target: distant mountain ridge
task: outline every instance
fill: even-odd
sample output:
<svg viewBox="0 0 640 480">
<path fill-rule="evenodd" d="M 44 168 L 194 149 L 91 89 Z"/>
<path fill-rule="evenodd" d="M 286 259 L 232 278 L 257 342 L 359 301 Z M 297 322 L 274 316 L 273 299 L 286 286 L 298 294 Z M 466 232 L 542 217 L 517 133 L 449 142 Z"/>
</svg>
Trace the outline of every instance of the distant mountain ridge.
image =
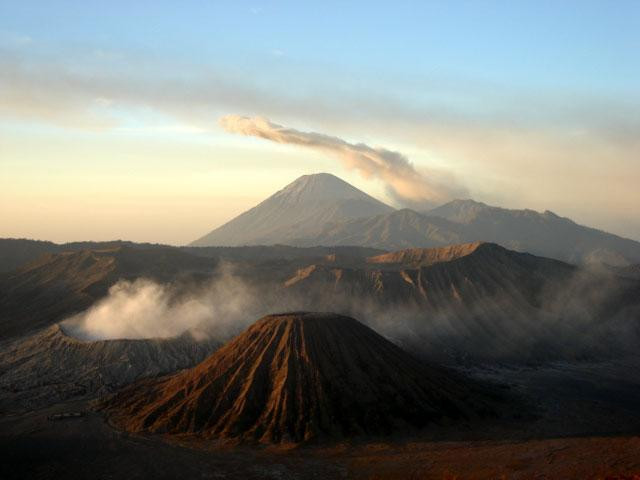
<svg viewBox="0 0 640 480">
<path fill-rule="evenodd" d="M 480 241 L 496 243 L 510 249 L 577 264 L 601 265 L 622 268 L 640 264 L 640 242 L 577 224 L 548 210 L 542 213 L 531 210 L 514 210 L 490 206 L 473 200 L 455 200 L 429 211 L 421 213 L 410 209 L 394 209 L 332 175 L 317 174 L 303 176 L 255 207 L 188 246 L 176 248 L 200 257 L 213 257 L 233 260 L 266 258 L 298 258 L 330 254 L 368 256 L 383 252 L 415 248 L 433 248 Z M 125 241 L 56 243 L 23 239 L 0 239 L 0 273 L 11 271 L 48 253 L 120 247 L 144 250 L 174 248 L 166 245 L 137 243 Z"/>
<path fill-rule="evenodd" d="M 413 248 L 433 248 L 455 244 L 482 241 L 496 243 L 513 250 L 527 252 L 576 264 L 606 264 L 616 266 L 623 266 L 640 262 L 640 243 L 595 229 L 579 225 L 567 218 L 560 217 L 548 211 L 541 213 L 530 210 L 511 210 L 488 206 L 471 200 L 456 200 L 434 210 L 422 214 L 409 209 L 398 210 L 387 214 L 353 220 L 337 224 L 327 225 L 313 237 L 292 239 L 291 243 L 299 246 L 322 245 L 357 245 L 389 250 Z"/>
<path fill-rule="evenodd" d="M 527 252 L 576 264 L 602 264 L 621 266 L 640 263 L 640 242 L 577 224 L 548 210 L 542 213 L 531 210 L 514 210 L 490 206 L 473 200 L 455 200 L 429 211 L 420 213 L 410 209 L 397 210 L 376 200 L 333 175 L 319 174 L 301 177 L 257 206 L 193 243 L 194 246 L 280 244 L 304 247 L 325 246 L 357 246 L 391 250 L 440 247 L 448 245 L 481 241 L 496 243 L 513 250 Z"/>
<path fill-rule="evenodd" d="M 386 214 L 352 220 L 337 224 L 326 225 L 319 233 L 311 237 L 292 239 L 291 244 L 303 246 L 318 245 L 363 245 L 386 250 L 394 250 L 410 248 L 424 248 L 437 247 L 464 242 L 462 232 L 458 232 L 455 224 L 445 219 L 435 217 L 431 218 L 409 209 L 402 209 Z"/>
<path fill-rule="evenodd" d="M 461 240 L 466 241 L 480 240 L 498 243 L 509 249 L 528 252 L 577 264 L 602 263 L 617 266 L 629 265 L 640 261 L 640 242 L 628 239 L 593 228 L 577 224 L 569 218 L 559 216 L 548 210 L 542 213 L 527 209 L 521 210 L 514 210 L 491 206 L 471 200 L 455 200 L 425 213 L 426 216 L 443 218 L 455 224 L 453 228 L 461 233 Z"/>
<path fill-rule="evenodd" d="M 0 272 L 9 272 L 35 260 L 44 255 L 72 251 L 100 249 L 108 249 L 121 247 L 142 248 L 146 249 L 153 248 L 164 248 L 169 247 L 166 245 L 143 243 L 137 243 L 129 241 L 119 240 L 97 242 L 95 241 L 83 241 L 60 244 L 49 241 L 36 240 L 23 238 L 0 238 Z"/>
</svg>

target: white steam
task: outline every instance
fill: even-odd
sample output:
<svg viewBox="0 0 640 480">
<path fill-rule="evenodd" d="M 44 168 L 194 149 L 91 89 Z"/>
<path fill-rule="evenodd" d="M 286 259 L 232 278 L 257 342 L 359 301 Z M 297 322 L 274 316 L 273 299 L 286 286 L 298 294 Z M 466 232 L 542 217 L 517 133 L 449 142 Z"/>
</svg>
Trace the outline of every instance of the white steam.
<svg viewBox="0 0 640 480">
<path fill-rule="evenodd" d="M 177 336 L 187 331 L 197 338 L 213 335 L 218 338 L 224 338 L 239 331 L 255 319 L 255 315 L 261 312 L 259 296 L 254 294 L 249 286 L 234 275 L 228 266 L 220 269 L 216 278 L 199 286 L 190 286 L 185 293 L 180 287 L 170 284 L 160 284 L 148 279 L 141 278 L 134 281 L 120 280 L 110 288 L 107 296 L 97 302 L 87 310 L 67 320 L 64 326 L 76 338 L 95 340 L 108 339 L 120 339 L 165 338 Z"/>
<path fill-rule="evenodd" d="M 85 337 L 94 339 L 121 338 L 173 337 L 180 334 L 185 330 L 194 328 L 212 316 L 211 307 L 198 298 L 189 298 L 171 306 L 170 297 L 166 287 L 145 279 L 139 279 L 133 282 L 122 280 L 111 287 L 107 296 L 80 316 L 80 325 Z"/>
</svg>

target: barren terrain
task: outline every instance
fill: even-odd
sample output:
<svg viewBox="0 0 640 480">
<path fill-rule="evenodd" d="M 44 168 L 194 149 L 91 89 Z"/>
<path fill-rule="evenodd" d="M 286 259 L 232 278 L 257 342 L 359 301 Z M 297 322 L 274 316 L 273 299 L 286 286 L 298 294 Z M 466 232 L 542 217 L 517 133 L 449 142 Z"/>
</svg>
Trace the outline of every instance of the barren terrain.
<svg viewBox="0 0 640 480">
<path fill-rule="evenodd" d="M 186 438 L 167 441 L 162 438 L 127 434 L 111 428 L 99 414 L 90 411 L 83 417 L 57 421 L 46 420 L 53 412 L 82 411 L 88 407 L 84 402 L 63 404 L 48 409 L 0 418 L 0 447 L 3 453 L 3 461 L 0 465 L 0 477 L 7 479 L 38 478 L 110 479 L 119 478 L 149 479 L 199 478 L 204 479 L 271 479 L 275 480 L 302 479 L 397 479 L 436 480 L 469 479 L 481 480 L 508 479 L 587 479 L 636 480 L 640 474 L 640 437 L 631 435 L 606 436 L 558 437 L 526 440 L 422 441 L 375 442 L 363 444 L 341 444 L 324 447 L 303 447 L 292 450 L 269 447 L 219 447 L 209 441 Z"/>
</svg>

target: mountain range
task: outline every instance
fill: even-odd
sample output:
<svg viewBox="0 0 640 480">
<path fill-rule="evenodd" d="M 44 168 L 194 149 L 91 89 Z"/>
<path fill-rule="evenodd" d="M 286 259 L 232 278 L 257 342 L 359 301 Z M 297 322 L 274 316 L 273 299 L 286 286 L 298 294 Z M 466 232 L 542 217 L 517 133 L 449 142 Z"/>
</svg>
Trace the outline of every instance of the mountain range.
<svg viewBox="0 0 640 480">
<path fill-rule="evenodd" d="M 301 177 L 258 205 L 192 243 L 193 246 L 228 246 L 280 244 L 296 246 L 362 246 L 389 250 L 438 247 L 451 244 L 480 241 L 493 242 L 510 249 L 527 252 L 576 264 L 605 264 L 615 266 L 623 266 L 640 263 L 640 242 L 581 225 L 550 211 L 516 210 L 495 207 L 471 200 L 455 200 L 427 212 L 419 212 L 409 209 L 397 210 L 377 200 L 333 175 L 321 173 Z"/>
<path fill-rule="evenodd" d="M 228 333 L 237 332 L 253 318 L 273 312 L 297 310 L 331 311 L 359 318 L 382 334 L 418 354 L 442 362 L 505 360 L 521 362 L 611 357 L 631 353 L 640 337 L 640 281 L 626 271 L 585 269 L 564 262 L 515 251 L 491 243 L 476 242 L 428 249 L 408 249 L 391 252 L 351 247 L 316 248 L 262 247 L 190 248 L 189 253 L 177 247 L 132 248 L 123 247 L 48 254 L 18 270 L 0 275 L 0 334 L 6 337 L 19 336 L 67 319 L 109 296 L 110 288 L 119 281 L 143 277 L 163 286 L 174 302 L 185 299 L 201 304 L 229 304 L 224 321 L 236 325 Z M 202 325 L 218 341 L 228 339 L 216 325 L 222 312 L 216 306 L 209 325 Z"/>
</svg>

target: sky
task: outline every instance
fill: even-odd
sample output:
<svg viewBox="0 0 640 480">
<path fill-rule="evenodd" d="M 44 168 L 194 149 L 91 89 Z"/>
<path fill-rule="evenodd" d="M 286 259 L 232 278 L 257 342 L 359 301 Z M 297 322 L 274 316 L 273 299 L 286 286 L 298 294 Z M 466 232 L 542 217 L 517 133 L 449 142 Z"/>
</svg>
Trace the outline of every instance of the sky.
<svg viewBox="0 0 640 480">
<path fill-rule="evenodd" d="M 464 196 L 502 207 L 553 211 L 581 223 L 640 241 L 640 1 L 422 1 L 368 2 L 122 1 L 0 1 L 0 237 L 23 237 L 56 241 L 124 239 L 174 244 L 187 244 L 262 200 L 303 174 L 327 171 L 395 206 L 424 207 Z M 402 168 L 427 186 L 412 198 L 403 195 L 393 174 L 373 175 L 334 154 L 345 146 L 359 152 L 374 152 L 373 162 L 393 160 L 380 168 Z M 295 142 L 228 130 L 224 119 L 246 117 L 296 134 Z M 305 147 L 299 137 L 333 141 L 331 149 Z"/>
</svg>

